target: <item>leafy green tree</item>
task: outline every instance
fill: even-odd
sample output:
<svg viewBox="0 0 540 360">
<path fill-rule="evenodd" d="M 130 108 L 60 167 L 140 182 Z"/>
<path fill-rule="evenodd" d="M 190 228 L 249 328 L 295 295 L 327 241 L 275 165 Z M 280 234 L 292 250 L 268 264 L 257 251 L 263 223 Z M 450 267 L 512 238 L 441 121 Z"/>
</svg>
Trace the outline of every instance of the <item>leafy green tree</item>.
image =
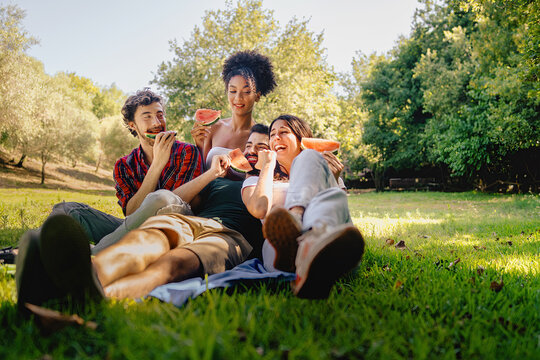
<svg viewBox="0 0 540 360">
<path fill-rule="evenodd" d="M 92 108 L 93 113 L 97 116 L 98 119 L 102 119 L 108 117 L 119 115 L 121 113 L 121 109 L 126 98 L 126 94 L 121 90 L 113 83 L 111 86 L 107 87 L 100 88 L 92 100 L 93 107 Z"/>
<path fill-rule="evenodd" d="M 35 69 L 40 66 L 24 52 L 38 42 L 24 30 L 22 24 L 25 14 L 23 10 L 14 5 L 0 6 L 0 97 L 3 101 L 0 101 L 0 144 L 11 146 L 18 146 L 21 123 L 29 111 L 28 103 L 30 99 L 29 94 L 35 80 Z M 23 152 L 20 165 L 26 156 Z"/>
<path fill-rule="evenodd" d="M 523 24 L 522 14 L 516 11 L 522 2 L 513 2 L 513 6 L 505 7 L 490 1 L 468 2 L 468 6 L 461 6 L 469 12 L 460 16 L 474 19 L 466 29 L 458 26 L 442 31 L 444 38 L 437 50 L 428 49 L 416 66 L 415 75 L 422 83 L 425 110 L 432 114 L 424 135 L 424 143 L 428 148 L 429 156 L 432 161 L 446 164 L 455 176 L 461 176 L 476 184 L 480 189 L 487 189 L 494 180 L 496 184 L 511 178 L 513 182 L 523 182 L 523 178 L 518 181 L 515 177 L 536 177 L 533 172 L 517 174 L 521 170 L 511 170 L 513 155 L 521 151 L 538 151 L 539 120 L 538 115 L 539 98 L 531 95 L 537 93 L 538 82 L 531 81 L 528 71 L 523 72 L 526 59 L 523 53 L 523 39 L 527 38 L 527 26 Z M 534 169 L 534 164 L 525 164 L 526 169 Z"/>
<path fill-rule="evenodd" d="M 194 28 L 191 38 L 180 44 L 174 39 L 171 43 L 171 49 L 175 55 L 174 60 L 160 65 L 154 81 L 161 87 L 168 98 L 168 120 L 172 126 L 184 129 L 186 136 L 193 123 L 189 122 L 197 108 L 209 107 L 222 110 L 225 115 L 230 113 L 221 76 L 221 70 L 224 60 L 237 50 L 256 49 L 270 57 L 274 66 L 278 85 L 275 91 L 262 99 L 257 106 L 257 121 L 267 123 L 282 113 L 291 113 L 304 118 L 311 124 L 315 133 L 321 136 L 335 137 L 340 108 L 336 97 L 332 92 L 332 88 L 337 79 L 325 60 L 322 34 L 315 34 L 308 29 L 308 20 L 293 19 L 282 28 L 273 17 L 273 11 L 262 8 L 262 1 L 250 0 L 239 0 L 236 6 L 231 2 L 227 2 L 226 9 L 206 12 L 201 25 Z"/>
<path fill-rule="evenodd" d="M 399 44 L 387 55 L 366 57 L 360 53 L 353 61 L 353 71 L 343 85 L 347 91 L 346 101 L 364 108 L 368 115 L 368 120 L 364 122 L 363 141 L 370 146 L 376 160 L 370 167 L 383 176 L 386 169 L 415 169 L 424 165 L 446 167 L 452 176 L 464 179 L 482 189 L 489 189 L 489 183 L 514 183 L 527 182 L 535 188 L 534 178 L 538 177 L 538 166 L 534 164 L 535 154 L 539 153 L 539 108 L 538 83 L 535 79 L 535 62 L 530 57 L 530 53 L 538 50 L 529 45 L 539 39 L 534 35 L 538 27 L 538 16 L 530 2 L 518 0 L 508 2 L 508 7 L 492 0 L 440 1 L 423 0 L 421 8 L 417 10 L 411 36 L 400 40 Z M 518 169 L 512 163 L 518 154 L 524 154 L 523 169 Z"/>
<path fill-rule="evenodd" d="M 96 172 L 102 163 L 107 166 L 112 168 L 116 160 L 125 155 L 131 150 L 138 145 L 137 139 L 133 137 L 125 127 L 121 115 L 116 115 L 101 119 L 99 126 L 99 139 L 98 137 L 99 148 L 98 159 L 96 165 Z"/>
</svg>

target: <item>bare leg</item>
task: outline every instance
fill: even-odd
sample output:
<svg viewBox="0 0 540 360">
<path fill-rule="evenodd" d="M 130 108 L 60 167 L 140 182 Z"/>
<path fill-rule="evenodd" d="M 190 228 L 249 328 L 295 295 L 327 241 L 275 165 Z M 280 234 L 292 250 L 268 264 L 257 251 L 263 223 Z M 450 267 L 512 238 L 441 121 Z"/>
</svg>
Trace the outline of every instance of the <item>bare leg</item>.
<svg viewBox="0 0 540 360">
<path fill-rule="evenodd" d="M 93 259 L 93 263 L 102 286 L 105 287 L 115 281 L 128 275 L 140 273 L 145 270 L 148 266 L 170 250 L 171 246 L 165 233 L 157 229 L 140 229 L 131 231 L 127 234 L 117 243 L 109 247 L 98 253 Z"/>
<path fill-rule="evenodd" d="M 150 265 L 142 272 L 126 276 L 115 281 L 106 287 L 104 289 L 106 296 L 117 298 L 138 298 L 146 295 L 156 287 L 171 282 L 184 280 L 190 278 L 203 276 L 203 267 L 198 257 L 190 250 L 183 248 L 175 248 L 166 253 Z"/>
</svg>

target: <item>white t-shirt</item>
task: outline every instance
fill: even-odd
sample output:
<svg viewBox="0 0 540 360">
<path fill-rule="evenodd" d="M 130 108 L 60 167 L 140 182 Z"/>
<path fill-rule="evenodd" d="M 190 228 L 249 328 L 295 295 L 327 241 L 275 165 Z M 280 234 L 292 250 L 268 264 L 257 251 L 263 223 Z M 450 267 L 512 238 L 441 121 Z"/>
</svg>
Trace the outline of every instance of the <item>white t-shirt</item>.
<svg viewBox="0 0 540 360">
<path fill-rule="evenodd" d="M 277 206 L 284 206 L 289 184 L 288 182 L 273 181 L 273 200 L 272 207 Z M 257 186 L 256 185 L 259 179 L 259 176 L 251 176 L 244 180 L 242 187 L 242 190 L 247 187 Z"/>
</svg>

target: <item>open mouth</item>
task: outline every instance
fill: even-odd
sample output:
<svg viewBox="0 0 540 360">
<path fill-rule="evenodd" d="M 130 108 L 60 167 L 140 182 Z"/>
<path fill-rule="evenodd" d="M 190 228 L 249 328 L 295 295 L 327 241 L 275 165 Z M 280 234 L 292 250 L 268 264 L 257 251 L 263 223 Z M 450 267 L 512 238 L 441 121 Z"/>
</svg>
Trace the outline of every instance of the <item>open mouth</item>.
<svg viewBox="0 0 540 360">
<path fill-rule="evenodd" d="M 258 157 L 254 155 L 247 155 L 246 158 L 251 165 L 253 166 L 257 163 L 258 159 Z"/>
<path fill-rule="evenodd" d="M 286 146 L 282 145 L 276 145 L 274 148 L 275 153 L 276 152 L 283 151 L 286 149 Z"/>
<path fill-rule="evenodd" d="M 163 132 L 164 130 L 163 128 L 159 128 L 157 129 L 150 129 L 145 132 L 145 136 L 151 139 L 155 139 L 158 133 Z"/>
</svg>

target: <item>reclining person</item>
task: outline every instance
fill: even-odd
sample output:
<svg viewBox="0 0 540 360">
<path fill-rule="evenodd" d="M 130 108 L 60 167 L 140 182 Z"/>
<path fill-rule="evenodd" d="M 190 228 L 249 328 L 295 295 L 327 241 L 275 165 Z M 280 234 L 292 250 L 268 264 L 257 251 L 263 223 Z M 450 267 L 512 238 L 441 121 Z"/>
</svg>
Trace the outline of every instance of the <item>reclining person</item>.
<svg viewBox="0 0 540 360">
<path fill-rule="evenodd" d="M 346 194 L 339 186 L 337 180 L 344 166 L 331 152 L 319 153 L 311 149 L 301 150 L 301 137 L 313 137 L 310 127 L 303 119 L 290 115 L 281 115 L 270 124 L 270 150 L 259 151 L 260 175 L 245 179 L 242 191 L 242 197 L 250 213 L 256 217 L 264 220 L 263 233 L 272 247 L 267 246 L 263 248 L 264 265 L 268 270 L 273 268 L 298 274 L 292 291 L 298 296 L 308 298 L 325 298 L 339 277 L 356 266 L 362 257 L 364 250 L 364 241 L 359 231 L 352 223 Z"/>
<path fill-rule="evenodd" d="M 222 178 L 229 168 L 230 160 L 226 155 L 217 155 L 212 161 L 211 169 L 195 180 L 210 179 L 209 174 L 219 177 L 209 182 L 191 202 L 197 216 L 174 213 L 150 217 L 137 229 L 129 232 L 118 241 L 100 252 L 91 261 L 88 240 L 82 227 L 73 219 L 64 215 L 51 216 L 43 225 L 41 233 L 30 231 L 21 238 L 16 275 L 19 308 L 28 303 L 39 305 L 52 299 L 62 300 L 70 297 L 75 302 L 83 304 L 89 295 L 91 299 L 101 299 L 104 295 L 117 298 L 136 298 L 146 295 L 157 286 L 193 277 L 222 272 L 239 264 L 251 256 L 260 256 L 262 241 L 261 224 L 259 220 L 250 215 L 241 199 L 241 182 Z M 246 146 L 246 155 L 263 145 L 268 146 L 268 135 L 253 132 Z M 249 157 L 252 164 L 257 161 L 256 155 Z"/>
</svg>

